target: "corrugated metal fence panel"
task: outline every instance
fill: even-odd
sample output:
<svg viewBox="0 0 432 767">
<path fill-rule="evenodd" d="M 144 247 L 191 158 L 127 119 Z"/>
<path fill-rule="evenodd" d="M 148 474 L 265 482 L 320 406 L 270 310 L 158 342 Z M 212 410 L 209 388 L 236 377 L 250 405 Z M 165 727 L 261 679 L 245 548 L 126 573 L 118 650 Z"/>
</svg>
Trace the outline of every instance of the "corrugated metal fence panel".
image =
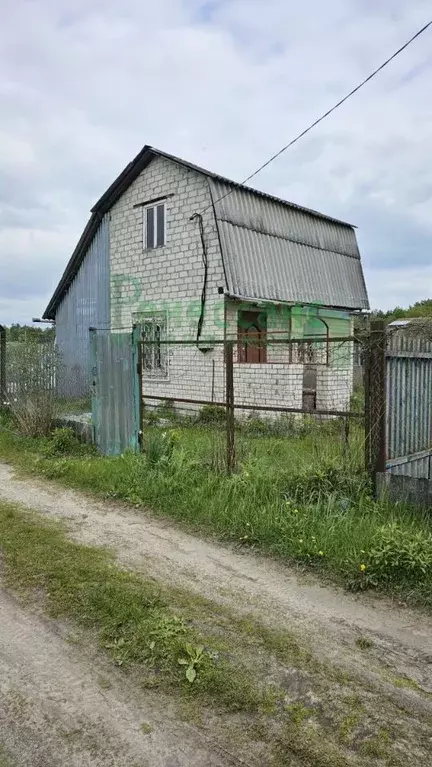
<svg viewBox="0 0 432 767">
<path fill-rule="evenodd" d="M 322 218 L 290 206 L 257 196 L 242 189 L 237 189 L 220 182 L 211 181 L 214 200 L 219 200 L 215 206 L 224 260 L 231 294 L 237 296 L 295 302 L 315 303 L 352 308 L 368 308 L 368 301 L 355 232 L 352 227 Z"/>
<path fill-rule="evenodd" d="M 126 450 L 136 450 L 138 446 L 138 428 L 135 378 L 136 374 L 135 353 L 131 333 L 118 333 L 110 334 L 93 332 L 92 337 L 92 348 L 94 383 L 92 411 L 96 445 L 104 455 L 120 455 Z"/>
<path fill-rule="evenodd" d="M 430 469 L 430 459 L 429 454 L 432 448 L 432 342 L 427 338 L 400 331 L 390 333 L 388 340 L 386 365 L 387 377 L 387 467 L 392 473 L 415 477 L 429 477 Z M 399 461 L 393 459 L 404 459 Z"/>
<path fill-rule="evenodd" d="M 110 326 L 110 286 L 109 263 L 109 218 L 105 216 L 67 293 L 63 299 L 56 314 L 56 342 L 62 354 L 64 367 L 61 384 L 61 392 L 65 397 L 86 396 L 89 392 L 89 327 L 108 330 Z"/>
<path fill-rule="evenodd" d="M 411 456 L 409 460 L 404 459 L 404 462 L 393 464 L 388 461 L 387 469 L 390 473 L 400 475 L 416 478 L 432 479 L 432 458 L 430 450 L 428 454 L 418 458 Z"/>
</svg>

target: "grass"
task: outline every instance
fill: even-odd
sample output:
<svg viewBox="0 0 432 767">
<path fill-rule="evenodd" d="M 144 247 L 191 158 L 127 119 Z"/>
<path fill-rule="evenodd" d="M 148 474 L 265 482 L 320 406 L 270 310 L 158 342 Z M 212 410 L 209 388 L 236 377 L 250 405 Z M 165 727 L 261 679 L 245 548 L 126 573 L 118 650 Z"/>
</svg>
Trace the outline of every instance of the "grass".
<svg viewBox="0 0 432 767">
<path fill-rule="evenodd" d="M 373 500 L 361 468 L 363 436 L 359 428 L 352 428 L 348 450 L 344 448 L 339 421 L 332 421 L 318 426 L 305 422 L 300 428 L 287 419 L 272 429 L 253 420 L 239 428 L 237 442 L 238 470 L 229 477 L 224 470 L 225 434 L 217 426 L 173 424 L 173 428 L 146 427 L 145 436 L 145 454 L 106 458 L 84 451 L 53 449 L 53 445 L 68 441 L 55 436 L 50 440 L 35 440 L 19 438 L 10 432 L 0 432 L 0 456 L 32 471 L 71 486 L 110 498 L 117 498 L 171 517 L 183 525 L 314 569 L 335 579 L 351 589 L 379 588 L 412 603 L 432 607 L 432 517 L 405 505 Z"/>
<path fill-rule="evenodd" d="M 71 618 L 81 625 L 97 632 L 101 644 L 111 655 L 118 666 L 127 666 L 133 663 L 139 663 L 148 670 L 144 683 L 150 687 L 178 688 L 188 691 L 191 686 L 179 661 L 191 648 L 208 647 L 210 639 L 194 628 L 186 618 L 174 611 L 168 598 L 169 592 L 152 581 L 137 577 L 116 567 L 110 554 L 102 549 L 82 546 L 68 540 L 62 527 L 57 524 L 48 524 L 10 504 L 0 503 L 0 538 L 3 557 L 3 576 L 8 584 L 19 590 L 35 595 L 42 588 L 46 606 L 51 616 Z M 206 650 L 200 659 L 199 668 L 194 685 L 194 693 L 205 702 L 216 701 L 228 710 L 256 711 L 267 704 L 267 695 L 256 687 L 241 666 L 234 667 L 221 655 L 217 665 Z"/>
<path fill-rule="evenodd" d="M 203 722 L 207 711 L 213 724 L 231 744 L 239 743 L 242 750 L 265 746 L 263 765 L 301 764 L 305 767 L 331 767 L 366 766 L 360 751 L 373 738 L 379 745 L 379 732 L 396 716 L 393 707 L 385 700 L 366 702 L 364 711 L 372 722 L 364 737 L 360 731 L 363 708 L 357 697 L 365 693 L 359 680 L 350 681 L 357 696 L 347 699 L 348 683 L 340 684 L 325 665 L 315 659 L 288 634 L 273 632 L 252 619 L 240 618 L 202 598 L 181 590 L 159 585 L 155 581 L 121 570 L 107 551 L 78 544 L 68 539 L 66 528 L 60 523 L 48 522 L 37 514 L 0 501 L 0 536 L 2 560 L 2 580 L 25 598 L 40 601 L 53 618 L 66 618 L 83 627 L 82 641 L 86 641 L 86 629 L 90 631 L 115 664 L 132 673 L 136 684 L 169 694 L 171 702 L 178 703 L 188 721 Z M 388 743 L 394 765 L 405 765 L 410 746 L 403 722 L 400 726 L 402 756 Z M 291 676 L 298 673 L 305 691 L 301 694 L 298 683 L 286 688 L 287 669 Z M 184 659 L 195 668 L 194 681 L 188 681 Z M 142 733 L 151 733 L 151 725 L 143 721 Z M 98 681 L 103 689 L 110 682 L 104 678 Z M 347 700 L 351 711 L 347 715 Z"/>
<path fill-rule="evenodd" d="M 79 414 L 87 413 L 91 412 L 91 399 L 88 397 L 81 397 L 77 398 L 66 398 L 58 399 L 56 403 L 57 412 L 58 416 L 64 415 Z"/>
<path fill-rule="evenodd" d="M 3 747 L 0 742 L 0 767 L 12 767 L 12 763 L 7 755 Z"/>
</svg>

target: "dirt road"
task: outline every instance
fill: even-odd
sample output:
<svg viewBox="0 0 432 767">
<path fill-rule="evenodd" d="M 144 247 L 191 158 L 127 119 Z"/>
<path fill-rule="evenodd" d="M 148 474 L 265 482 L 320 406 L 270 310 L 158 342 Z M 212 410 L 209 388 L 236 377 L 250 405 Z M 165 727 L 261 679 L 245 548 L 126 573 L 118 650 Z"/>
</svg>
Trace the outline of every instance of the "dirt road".
<svg viewBox="0 0 432 767">
<path fill-rule="evenodd" d="M 82 646 L 59 634 L 53 623 L 34 613 L 26 611 L 7 594 L 0 589 L 0 740 L 7 753 L 13 754 L 13 767 L 126 767 L 221 767 L 232 763 L 227 757 L 218 755 L 216 747 L 206 746 L 202 737 L 186 724 L 177 723 L 170 709 L 170 703 L 159 696 L 138 693 L 123 674 L 114 674 L 111 666 L 102 658 L 85 651 Z"/>
<path fill-rule="evenodd" d="M 10 467 L 0 464 L 0 498 L 29 506 L 49 516 L 66 519 L 71 536 L 79 542 L 110 547 L 124 566 L 150 574 L 158 580 L 188 588 L 236 611 L 252 614 L 273 627 L 287 628 L 308 642 L 322 658 L 335 662 L 379 683 L 384 693 L 398 699 L 408 709 L 432 715 L 432 618 L 384 600 L 365 595 L 349 595 L 338 589 L 321 585 L 267 559 L 207 542 L 181 531 L 169 522 L 119 504 L 96 502 L 83 495 L 40 480 L 18 479 Z M 110 761 L 106 756 L 93 757 L 91 744 L 81 761 L 67 761 L 61 756 L 55 761 L 21 761 L 20 764 L 133 765 L 138 757 L 144 766 L 151 752 L 151 767 L 230 764 L 211 749 L 205 752 L 194 741 L 193 732 L 180 741 L 184 747 L 180 749 L 174 720 L 160 719 L 151 704 L 145 711 L 135 709 L 136 700 L 128 701 L 121 690 L 102 691 L 97 682 L 98 672 L 82 666 L 83 658 L 74 658 L 70 647 L 65 655 L 64 643 L 41 619 L 27 616 L 2 593 L 0 600 L 0 683 L 12 691 L 15 686 L 23 697 L 37 697 L 37 689 L 42 690 L 43 704 L 37 714 L 36 731 L 53 707 L 67 730 L 84 739 L 87 731 L 80 718 L 89 716 L 92 735 L 111 752 L 108 743 L 117 741 L 125 760 Z M 163 725 L 161 754 L 155 756 L 153 737 L 140 735 L 140 721 L 153 722 L 155 716 Z M 356 642 L 361 636 L 369 641 L 368 653 L 361 651 Z M 408 680 L 407 684 L 391 684 L 389 678 Z M 47 667 L 52 667 L 51 682 L 46 678 Z M 71 735 L 61 739 L 63 745 L 76 737 Z M 57 744 L 45 743 L 58 755 Z M 66 724 L 70 714 L 72 724 Z"/>
</svg>

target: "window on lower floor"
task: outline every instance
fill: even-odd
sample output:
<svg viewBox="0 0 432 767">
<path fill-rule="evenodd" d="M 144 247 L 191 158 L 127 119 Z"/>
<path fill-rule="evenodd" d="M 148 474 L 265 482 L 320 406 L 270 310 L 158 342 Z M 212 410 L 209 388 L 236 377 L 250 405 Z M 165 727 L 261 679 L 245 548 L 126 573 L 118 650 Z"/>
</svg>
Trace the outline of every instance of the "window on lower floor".
<svg viewBox="0 0 432 767">
<path fill-rule="evenodd" d="M 166 338 L 166 319 L 156 318 L 146 318 L 142 323 L 142 360 L 144 373 L 150 375 L 157 377 L 164 377 L 168 374 L 167 353 Z"/>
<path fill-rule="evenodd" d="M 248 311 L 240 310 L 238 313 L 238 361 L 244 363 L 265 363 L 267 360 L 267 316 L 265 312 L 257 310 Z"/>
</svg>

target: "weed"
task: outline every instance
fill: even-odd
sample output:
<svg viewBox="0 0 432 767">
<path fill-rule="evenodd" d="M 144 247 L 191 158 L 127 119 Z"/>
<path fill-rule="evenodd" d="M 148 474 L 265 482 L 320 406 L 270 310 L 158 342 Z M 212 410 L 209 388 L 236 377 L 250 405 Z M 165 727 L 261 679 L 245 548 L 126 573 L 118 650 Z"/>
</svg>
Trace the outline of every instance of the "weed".
<svg viewBox="0 0 432 767">
<path fill-rule="evenodd" d="M 363 636 L 361 636 L 357 638 L 355 642 L 357 647 L 361 649 L 362 650 L 367 650 L 373 647 L 373 642 L 367 638 Z"/>
<path fill-rule="evenodd" d="M 167 431 L 151 430 L 144 444 L 145 455 L 149 464 L 155 466 L 155 465 L 168 464 L 172 457 L 175 444 L 175 437 L 173 432 Z"/>
<path fill-rule="evenodd" d="M 174 401 L 171 399 L 165 399 L 157 406 L 156 411 L 159 418 L 169 419 L 173 420 L 176 418 L 176 414 L 174 405 Z"/>
<path fill-rule="evenodd" d="M 204 659 L 204 646 L 195 647 L 188 643 L 186 643 L 184 650 L 186 657 L 180 657 L 178 660 L 179 665 L 186 667 L 185 672 L 186 679 L 191 683 L 195 681 L 197 674 L 197 670 Z"/>
<path fill-rule="evenodd" d="M 352 736 L 354 728 L 359 724 L 360 719 L 359 714 L 354 712 L 349 714 L 344 718 L 339 727 L 339 739 L 343 742 L 349 742 Z"/>
<path fill-rule="evenodd" d="M 380 728 L 379 732 L 374 736 L 364 741 L 360 747 L 360 752 L 366 756 L 370 756 L 383 759 L 389 756 L 390 736 L 389 732 L 384 728 Z"/>
<path fill-rule="evenodd" d="M 226 419 L 226 412 L 224 408 L 217 405 L 210 405 L 204 405 L 200 410 L 198 416 L 198 422 L 204 424 L 221 424 L 225 423 Z"/>
<path fill-rule="evenodd" d="M 432 571 L 432 533 L 421 530 L 412 530 L 410 535 L 406 535 L 408 531 L 395 521 L 380 527 L 375 534 L 372 546 L 368 555 L 369 577 L 387 581 L 421 578 L 428 572 Z"/>
<path fill-rule="evenodd" d="M 0 767 L 12 767 L 12 764 L 8 757 L 4 748 L 0 742 Z"/>
<path fill-rule="evenodd" d="M 48 456 L 57 456 L 77 453 L 81 452 L 81 445 L 72 428 L 68 427 L 64 427 L 60 428 L 56 428 L 50 435 L 46 442 L 44 453 Z"/>
<path fill-rule="evenodd" d="M 153 726 L 148 722 L 143 722 L 140 727 L 141 733 L 145 735 L 149 734 L 153 732 Z"/>
<path fill-rule="evenodd" d="M 307 719 L 311 718 L 314 714 L 314 710 L 310 708 L 305 707 L 302 703 L 294 703 L 286 706 L 286 709 L 295 725 L 300 726 Z"/>
<path fill-rule="evenodd" d="M 409 689 L 421 694 L 427 697 L 432 697 L 432 693 L 430 693 L 422 688 L 415 680 L 409 677 L 403 676 L 401 677 L 391 677 L 391 682 L 398 688 Z"/>
</svg>

